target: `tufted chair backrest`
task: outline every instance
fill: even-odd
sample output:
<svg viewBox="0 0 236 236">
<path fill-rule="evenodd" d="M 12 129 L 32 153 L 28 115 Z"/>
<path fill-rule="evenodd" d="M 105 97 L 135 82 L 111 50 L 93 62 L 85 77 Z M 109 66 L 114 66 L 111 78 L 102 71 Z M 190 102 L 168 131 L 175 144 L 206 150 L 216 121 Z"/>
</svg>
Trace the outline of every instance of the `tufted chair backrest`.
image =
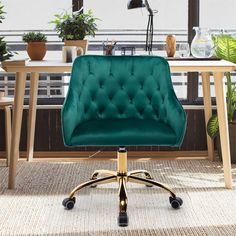
<svg viewBox="0 0 236 236">
<path fill-rule="evenodd" d="M 165 123 L 173 122 L 174 117 L 171 117 L 173 109 L 179 109 L 180 114 L 183 110 L 175 95 L 172 84 L 168 62 L 164 58 L 153 56 L 97 56 L 88 55 L 79 57 L 74 61 L 69 89 L 66 100 L 63 107 L 62 113 L 64 124 L 69 124 L 67 128 L 68 133 L 73 132 L 73 127 L 89 120 L 106 119 L 151 119 L 160 120 Z M 172 100 L 176 100 L 173 104 Z"/>
<path fill-rule="evenodd" d="M 76 96 L 78 116 L 80 117 L 80 122 L 96 119 L 127 118 L 152 119 L 165 119 L 166 112 L 165 109 L 165 99 L 172 88 L 168 63 L 164 59 L 159 57 L 141 56 L 110 56 L 106 57 L 102 56 L 84 56 L 78 58 L 74 63 L 70 87 L 69 96 Z"/>
</svg>

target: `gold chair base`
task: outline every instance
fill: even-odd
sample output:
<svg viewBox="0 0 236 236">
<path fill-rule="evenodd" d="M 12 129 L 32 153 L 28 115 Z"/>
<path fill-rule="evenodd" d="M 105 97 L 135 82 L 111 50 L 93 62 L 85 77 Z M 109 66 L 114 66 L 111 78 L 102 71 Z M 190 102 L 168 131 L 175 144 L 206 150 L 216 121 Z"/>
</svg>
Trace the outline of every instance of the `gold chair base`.
<svg viewBox="0 0 236 236">
<path fill-rule="evenodd" d="M 88 186 L 95 187 L 100 184 L 104 184 L 113 182 L 117 182 L 119 187 L 118 193 L 119 199 L 119 209 L 120 215 L 127 215 L 127 206 L 128 200 L 127 196 L 126 183 L 131 182 L 145 185 L 149 187 L 156 186 L 164 189 L 170 193 L 170 202 L 172 198 L 174 200 L 178 199 L 175 193 L 168 187 L 158 182 L 153 180 L 151 173 L 145 170 L 139 170 L 127 171 L 127 152 L 124 148 L 120 148 L 117 154 L 117 167 L 118 165 L 117 171 L 105 170 L 96 170 L 92 175 L 90 180 L 79 185 L 72 190 L 68 198 L 63 201 L 63 205 L 68 209 L 72 209 L 74 205 L 75 201 L 75 194 L 83 188 Z M 73 200 L 72 207 L 67 206 L 66 201 Z M 121 222 L 120 226 L 128 226 L 128 221 L 124 224 Z M 181 199 L 179 206 L 176 207 L 172 205 L 173 208 L 178 208 L 183 203 Z M 141 177 L 142 174 L 145 177 Z"/>
</svg>

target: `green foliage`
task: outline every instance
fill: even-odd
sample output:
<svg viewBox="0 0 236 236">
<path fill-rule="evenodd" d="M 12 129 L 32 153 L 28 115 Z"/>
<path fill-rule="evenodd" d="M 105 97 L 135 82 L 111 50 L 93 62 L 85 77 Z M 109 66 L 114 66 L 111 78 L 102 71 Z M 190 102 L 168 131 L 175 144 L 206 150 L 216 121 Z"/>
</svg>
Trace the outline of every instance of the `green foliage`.
<svg viewBox="0 0 236 236">
<path fill-rule="evenodd" d="M 28 43 L 31 42 L 46 42 L 47 40 L 46 35 L 40 32 L 27 32 L 29 33 L 25 33 L 22 38 L 23 41 Z"/>
<path fill-rule="evenodd" d="M 212 37 L 215 45 L 215 54 L 218 58 L 226 60 L 231 62 L 236 63 L 236 38 L 230 35 L 226 34 L 223 34 L 219 35 L 215 35 Z M 234 117 L 234 114 L 236 110 L 236 84 L 233 84 L 231 78 L 230 72 L 225 73 L 225 74 L 227 81 L 227 92 L 226 94 L 227 104 L 228 122 L 232 122 Z M 210 137 L 213 139 L 217 136 L 219 130 L 218 121 L 218 117 L 214 114 L 209 120 L 207 126 L 207 131 Z"/>
<path fill-rule="evenodd" d="M 228 121 L 231 122 L 233 121 L 234 113 L 236 109 L 236 84 L 232 84 L 231 76 L 229 72 L 228 72 L 226 73 L 225 73 L 227 81 L 227 92 L 226 96 L 227 100 L 227 107 L 228 117 Z"/>
<path fill-rule="evenodd" d="M 215 53 L 217 57 L 231 62 L 236 63 L 236 38 L 233 37 L 233 36 L 226 34 L 222 34 L 218 35 L 213 35 L 212 37 L 215 47 Z"/>
<path fill-rule="evenodd" d="M 12 53 L 8 48 L 5 41 L 4 42 L 4 37 L 0 37 L 0 62 L 11 58 L 13 55 Z"/>
<path fill-rule="evenodd" d="M 209 120 L 207 124 L 207 132 L 209 136 L 213 139 L 218 135 L 219 129 L 218 118 L 216 114 L 214 114 Z"/>
<path fill-rule="evenodd" d="M 0 62 L 8 59 L 12 57 L 13 55 L 8 48 L 5 41 L 4 42 L 4 37 L 0 37 Z M 3 6 L 0 0 L 0 23 L 2 23 L 2 21 L 5 17 L 4 16 L 5 13 L 3 9 Z"/>
<path fill-rule="evenodd" d="M 0 0 L 0 23 L 2 23 L 2 20 L 6 18 L 4 16 L 5 12 L 3 10 L 4 6 L 2 4 Z"/>
<path fill-rule="evenodd" d="M 58 33 L 59 33 L 59 37 L 63 40 L 82 40 L 87 36 L 95 36 L 95 32 L 97 31 L 97 27 L 96 20 L 98 20 L 99 19 L 93 17 L 92 12 L 90 9 L 87 13 L 77 12 L 70 14 L 66 12 L 59 14 L 54 15 L 55 19 L 50 22 L 51 23 L 55 24 L 55 28 Z"/>
</svg>

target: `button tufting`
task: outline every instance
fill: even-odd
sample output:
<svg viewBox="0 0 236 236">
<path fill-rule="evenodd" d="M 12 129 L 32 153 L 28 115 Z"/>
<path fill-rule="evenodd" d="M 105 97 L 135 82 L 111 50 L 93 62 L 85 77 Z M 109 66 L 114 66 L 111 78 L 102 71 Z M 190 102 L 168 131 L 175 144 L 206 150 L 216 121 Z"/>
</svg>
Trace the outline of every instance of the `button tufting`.
<svg viewBox="0 0 236 236">
<path fill-rule="evenodd" d="M 142 81 L 140 84 L 140 89 L 143 89 L 143 85 L 144 85 Z"/>
<path fill-rule="evenodd" d="M 143 110 L 141 111 L 139 111 L 140 116 L 144 115 L 143 114 Z"/>
<path fill-rule="evenodd" d="M 149 104 L 151 104 L 152 98 L 151 96 L 147 96 L 148 100 L 149 100 Z"/>
<path fill-rule="evenodd" d="M 100 109 L 98 113 L 99 113 L 100 116 L 103 115 L 104 110 Z"/>
</svg>

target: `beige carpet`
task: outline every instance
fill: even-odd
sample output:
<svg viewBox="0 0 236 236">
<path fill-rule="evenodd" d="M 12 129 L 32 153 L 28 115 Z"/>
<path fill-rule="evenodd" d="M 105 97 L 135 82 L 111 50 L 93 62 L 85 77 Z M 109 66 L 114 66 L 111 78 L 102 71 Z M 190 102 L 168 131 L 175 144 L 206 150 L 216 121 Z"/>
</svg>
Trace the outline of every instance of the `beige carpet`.
<svg viewBox="0 0 236 236">
<path fill-rule="evenodd" d="M 77 198 L 77 202 L 74 209 L 70 211 L 64 209 L 61 204 L 62 200 L 73 187 L 89 178 L 94 169 L 116 169 L 116 161 L 99 161 L 95 159 L 91 161 L 81 161 L 74 163 L 69 162 L 59 163 L 54 162 L 48 163 L 37 162 L 29 163 L 22 161 L 18 165 L 17 190 L 7 190 L 7 169 L 1 161 L 0 166 L 0 235 L 73 235 L 80 236 L 89 235 L 93 236 L 116 235 L 140 236 L 145 235 L 191 236 L 199 235 L 203 236 L 208 235 L 218 236 L 227 235 L 236 235 L 236 165 L 233 165 L 234 189 L 230 190 L 224 189 L 222 166 L 220 162 L 211 162 L 206 160 L 150 161 L 146 160 L 138 161 L 129 161 L 129 169 L 146 169 L 152 171 L 156 180 L 166 183 L 172 187 L 185 202 L 180 210 L 173 210 L 168 202 L 169 194 L 157 188 L 147 188 L 141 185 L 128 183 L 128 211 L 130 222 L 128 227 L 120 229 L 117 225 L 118 205 L 116 183 L 100 186 L 96 189 L 84 189 Z"/>
</svg>

